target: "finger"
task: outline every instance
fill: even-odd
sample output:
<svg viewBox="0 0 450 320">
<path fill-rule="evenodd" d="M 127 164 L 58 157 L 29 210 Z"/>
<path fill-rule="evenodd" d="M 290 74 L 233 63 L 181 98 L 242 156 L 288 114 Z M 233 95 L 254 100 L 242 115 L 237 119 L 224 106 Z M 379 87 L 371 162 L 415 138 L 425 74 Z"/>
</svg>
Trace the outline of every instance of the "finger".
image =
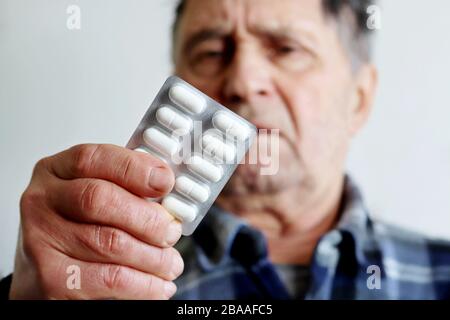
<svg viewBox="0 0 450 320">
<path fill-rule="evenodd" d="M 50 170 L 57 176 L 63 179 L 90 178 L 94 178 L 107 180 L 117 184 L 130 191 L 140 196 L 147 197 L 159 197 L 169 192 L 173 188 L 174 182 L 174 175 L 171 169 L 161 160 L 148 154 L 143 153 L 112 145 L 88 144 L 76 146 L 48 158 L 48 165 Z"/>
<path fill-rule="evenodd" d="M 44 273 L 49 279 L 45 279 L 47 292 L 52 296 L 58 299 L 62 298 L 73 299 L 135 299 L 139 300 L 148 299 L 154 300 L 159 299 L 169 299 L 176 291 L 176 287 L 174 283 L 146 273 L 121 265 L 109 264 L 91 263 L 78 260 L 64 256 L 60 253 L 53 253 L 60 256 L 49 259 L 49 263 L 46 265 Z"/>
<path fill-rule="evenodd" d="M 181 224 L 159 204 L 155 202 L 150 202 L 135 195 L 114 184 L 104 180 L 92 179 L 83 179 L 67 180 L 53 179 L 47 183 L 48 196 L 52 209 L 72 221 L 113 227 L 124 231 L 148 244 L 161 247 L 173 246 L 181 236 Z"/>
<path fill-rule="evenodd" d="M 131 236 L 127 233 L 118 229 L 114 228 L 97 225 L 80 224 L 67 221 L 59 217 L 53 221 L 54 233 L 52 238 L 54 242 L 54 247 L 58 249 L 66 255 L 83 261 L 100 263 L 124 265 L 137 270 L 160 277 L 165 280 L 171 281 L 175 279 L 182 273 L 184 266 L 181 256 L 177 250 L 173 248 L 161 248 L 149 245 Z"/>
</svg>

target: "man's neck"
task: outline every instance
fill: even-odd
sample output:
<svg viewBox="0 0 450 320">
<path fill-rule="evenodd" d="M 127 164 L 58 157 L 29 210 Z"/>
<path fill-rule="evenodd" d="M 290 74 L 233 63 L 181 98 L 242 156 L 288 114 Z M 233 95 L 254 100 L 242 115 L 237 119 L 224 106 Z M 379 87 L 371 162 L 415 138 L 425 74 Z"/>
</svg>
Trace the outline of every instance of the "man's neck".
<svg viewBox="0 0 450 320">
<path fill-rule="evenodd" d="M 242 197 L 222 196 L 217 200 L 218 204 L 226 210 L 232 212 L 245 220 L 264 234 L 267 240 L 270 259 L 275 263 L 282 264 L 295 264 L 308 265 L 311 261 L 314 251 L 319 240 L 323 235 L 334 227 L 337 221 L 343 190 L 344 177 L 318 194 L 309 196 L 302 196 L 302 191 L 297 188 L 287 190 L 281 193 L 268 195 L 253 194 L 245 197 L 245 202 Z"/>
</svg>

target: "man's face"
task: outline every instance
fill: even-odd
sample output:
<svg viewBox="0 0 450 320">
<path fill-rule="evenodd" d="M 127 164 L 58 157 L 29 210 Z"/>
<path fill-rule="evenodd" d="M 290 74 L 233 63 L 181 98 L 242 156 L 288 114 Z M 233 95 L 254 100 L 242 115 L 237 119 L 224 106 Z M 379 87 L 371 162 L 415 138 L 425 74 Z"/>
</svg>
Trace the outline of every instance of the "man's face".
<svg viewBox="0 0 450 320">
<path fill-rule="evenodd" d="M 306 192 L 322 192 L 331 180 L 342 174 L 350 138 L 362 121 L 358 109 L 359 93 L 348 52 L 343 45 L 335 24 L 323 14 L 321 0 L 189 0 L 180 22 L 175 44 L 175 73 L 208 95 L 252 122 L 260 129 L 280 129 L 279 156 L 279 172 L 272 176 L 259 175 L 260 165 L 248 164 L 240 166 L 224 192 L 241 194 L 254 193 L 269 194 L 297 186 Z M 257 152 L 255 144 L 251 152 Z"/>
</svg>

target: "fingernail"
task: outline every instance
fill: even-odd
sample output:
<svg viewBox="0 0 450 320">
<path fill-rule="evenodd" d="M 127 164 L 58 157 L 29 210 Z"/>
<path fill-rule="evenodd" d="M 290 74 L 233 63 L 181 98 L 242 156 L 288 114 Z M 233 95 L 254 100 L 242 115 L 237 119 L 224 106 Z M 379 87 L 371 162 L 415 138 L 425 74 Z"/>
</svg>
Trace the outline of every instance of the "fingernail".
<svg viewBox="0 0 450 320">
<path fill-rule="evenodd" d="M 174 182 L 174 178 L 173 174 L 170 169 L 162 168 L 154 168 L 151 173 L 150 182 L 150 186 L 154 189 L 161 192 L 168 192 L 173 188 Z"/>
<path fill-rule="evenodd" d="M 175 293 L 177 289 L 176 285 L 172 282 L 165 282 L 164 286 L 165 294 L 167 298 L 171 298 Z"/>
<path fill-rule="evenodd" d="M 167 245 L 171 246 L 175 245 L 181 236 L 182 228 L 181 224 L 178 220 L 174 220 L 169 224 L 167 233 L 166 238 Z"/>
</svg>

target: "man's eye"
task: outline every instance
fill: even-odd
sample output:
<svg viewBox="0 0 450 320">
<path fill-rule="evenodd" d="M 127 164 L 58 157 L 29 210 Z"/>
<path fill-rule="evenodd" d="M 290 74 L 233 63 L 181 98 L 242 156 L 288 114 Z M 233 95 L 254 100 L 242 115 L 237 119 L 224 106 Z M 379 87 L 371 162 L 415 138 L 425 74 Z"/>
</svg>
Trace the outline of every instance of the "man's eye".
<svg viewBox="0 0 450 320">
<path fill-rule="evenodd" d="M 276 53 L 280 55 L 287 55 L 295 52 L 296 50 L 296 48 L 292 46 L 280 46 L 276 48 Z"/>
<path fill-rule="evenodd" d="M 301 45 L 291 44 L 285 44 L 282 43 L 271 46 L 269 55 L 272 62 L 276 64 L 281 67 L 285 68 L 292 71 L 299 71 L 308 69 L 314 62 L 314 55 L 312 52 Z"/>
<path fill-rule="evenodd" d="M 220 51 L 206 51 L 202 52 L 197 55 L 197 59 L 201 60 L 208 59 L 218 59 L 222 58 L 222 52 Z"/>
<path fill-rule="evenodd" d="M 215 75 L 222 70 L 226 62 L 226 58 L 225 53 L 221 50 L 203 50 L 199 51 L 193 55 L 190 64 L 193 71 L 200 75 L 205 76 L 210 76 Z"/>
</svg>

